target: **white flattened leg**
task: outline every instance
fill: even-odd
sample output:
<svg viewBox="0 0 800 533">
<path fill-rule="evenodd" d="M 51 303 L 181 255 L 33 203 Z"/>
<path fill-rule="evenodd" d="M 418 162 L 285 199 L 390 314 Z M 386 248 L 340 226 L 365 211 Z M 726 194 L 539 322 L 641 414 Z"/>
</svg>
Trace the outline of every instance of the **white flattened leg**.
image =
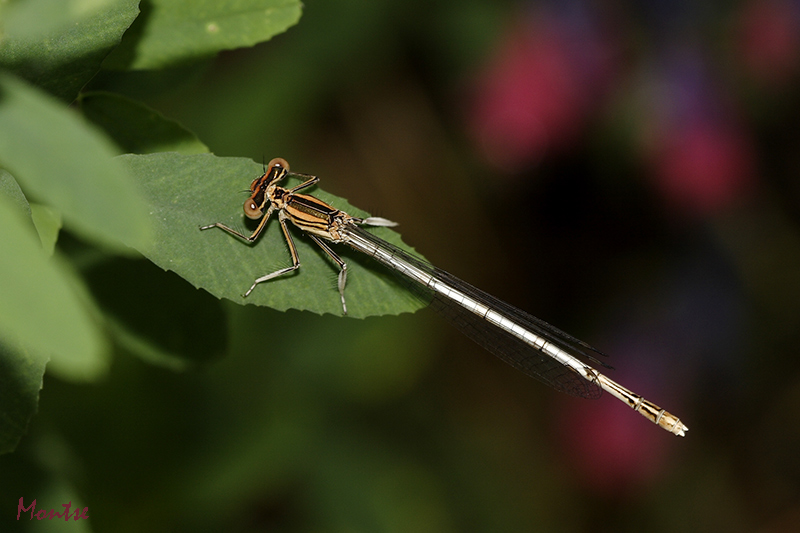
<svg viewBox="0 0 800 533">
<path fill-rule="evenodd" d="M 309 237 L 321 247 L 326 254 L 334 260 L 340 266 L 340 272 L 338 278 L 338 287 L 340 294 L 344 316 L 347 312 L 346 303 L 344 293 L 347 275 L 347 264 L 323 241 L 318 237 L 312 234 L 308 234 Z"/>
<path fill-rule="evenodd" d="M 394 227 L 399 224 L 395 222 L 381 217 L 369 217 L 362 220 L 361 224 L 372 226 L 383 227 Z"/>
</svg>

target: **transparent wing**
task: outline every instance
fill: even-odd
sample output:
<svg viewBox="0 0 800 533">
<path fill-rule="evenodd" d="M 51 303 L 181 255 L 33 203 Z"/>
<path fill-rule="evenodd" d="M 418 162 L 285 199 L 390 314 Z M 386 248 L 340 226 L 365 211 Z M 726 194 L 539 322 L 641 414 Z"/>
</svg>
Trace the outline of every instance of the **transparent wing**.
<svg viewBox="0 0 800 533">
<path fill-rule="evenodd" d="M 357 242 L 347 241 L 349 245 L 373 257 L 390 268 L 410 291 L 427 303 L 471 339 L 508 364 L 560 391 L 576 396 L 593 399 L 601 396 L 602 390 L 598 385 L 583 378 L 576 372 L 544 353 L 535 346 L 529 344 L 466 309 L 454 301 L 404 275 L 391 264 L 357 246 Z M 573 355 L 584 357 L 605 367 L 611 368 L 587 352 L 605 355 L 588 344 L 521 310 L 506 303 L 415 256 L 410 254 L 356 226 L 350 226 L 347 230 L 378 247 L 390 252 L 392 256 L 408 263 L 509 318 L 528 330 Z"/>
</svg>

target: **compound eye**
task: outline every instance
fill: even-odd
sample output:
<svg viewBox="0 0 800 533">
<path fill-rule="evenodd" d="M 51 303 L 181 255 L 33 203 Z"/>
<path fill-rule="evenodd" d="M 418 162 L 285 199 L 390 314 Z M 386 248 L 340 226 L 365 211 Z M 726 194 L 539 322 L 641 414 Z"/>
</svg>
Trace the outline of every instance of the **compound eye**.
<svg viewBox="0 0 800 533">
<path fill-rule="evenodd" d="M 248 218 L 253 219 L 257 219 L 263 217 L 263 211 L 259 205 L 251 198 L 244 202 L 243 209 L 245 214 Z"/>
<path fill-rule="evenodd" d="M 291 170 L 290 169 L 288 162 L 284 159 L 279 157 L 271 160 L 268 165 L 268 168 L 271 169 L 275 166 L 278 166 L 285 169 L 287 171 Z"/>
</svg>

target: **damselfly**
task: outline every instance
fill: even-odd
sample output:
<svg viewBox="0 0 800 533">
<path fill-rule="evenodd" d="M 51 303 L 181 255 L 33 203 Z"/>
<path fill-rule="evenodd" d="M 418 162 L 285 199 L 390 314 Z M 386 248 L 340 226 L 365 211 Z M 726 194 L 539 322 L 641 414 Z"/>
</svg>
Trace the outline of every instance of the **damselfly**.
<svg viewBox="0 0 800 533">
<path fill-rule="evenodd" d="M 316 184 L 320 178 L 311 175 L 291 173 L 285 159 L 277 158 L 270 162 L 263 175 L 251 182 L 249 198 L 244 202 L 244 213 L 249 219 L 259 220 L 258 225 L 249 236 L 218 222 L 199 228 L 204 230 L 216 227 L 251 243 L 257 239 L 273 212 L 277 212 L 278 220 L 289 248 L 293 265 L 257 278 L 243 296 L 247 297 L 259 284 L 300 268 L 298 253 L 287 226 L 287 220 L 307 234 L 339 267 L 338 286 L 343 312 L 347 313 L 345 294 L 347 265 L 326 242 L 342 243 L 373 258 L 396 273 L 408 288 L 427 301 L 469 337 L 512 366 L 560 391 L 587 398 L 597 398 L 605 390 L 648 419 L 675 435 L 684 436 L 688 428 L 675 416 L 615 382 L 579 358 L 585 358 L 603 366 L 607 366 L 589 353 L 602 354 L 590 345 L 476 288 L 364 230 L 361 226 L 396 226 L 394 222 L 379 217 L 357 218 L 337 209 L 313 196 L 297 192 Z M 290 189 L 279 186 L 289 176 L 303 178 L 303 182 Z"/>
</svg>

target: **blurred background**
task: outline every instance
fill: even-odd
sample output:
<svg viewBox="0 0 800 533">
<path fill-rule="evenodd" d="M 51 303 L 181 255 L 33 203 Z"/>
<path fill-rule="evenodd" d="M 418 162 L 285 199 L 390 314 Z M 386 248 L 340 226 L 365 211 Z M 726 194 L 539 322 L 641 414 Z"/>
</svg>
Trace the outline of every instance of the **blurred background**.
<svg viewBox="0 0 800 533">
<path fill-rule="evenodd" d="M 80 501 L 92 518 L 76 525 L 96 531 L 745 531 L 800 531 L 800 150 L 800 2 L 793 0 L 690 2 L 423 0 L 306 1 L 301 23 L 265 44 L 220 55 L 156 81 L 147 73 L 102 83 L 138 98 L 189 128 L 218 155 L 287 159 L 295 171 L 320 175 L 321 187 L 379 216 L 398 221 L 403 238 L 436 265 L 610 353 L 611 377 L 680 417 L 691 429 L 683 440 L 664 432 L 609 396 L 592 402 L 556 393 L 492 357 L 431 312 L 359 320 L 227 305 L 203 323 L 225 329 L 219 356 L 183 373 L 148 364 L 118 345 L 110 375 L 103 383 L 78 386 L 46 376 L 38 415 L 16 455 L 0 457 L 6 505 L 16 504 L 20 489 L 45 501 Z M 160 318 L 168 338 L 171 321 L 193 310 L 183 304 Z M 152 278 L 179 285 L 186 283 L 153 267 Z"/>
</svg>

